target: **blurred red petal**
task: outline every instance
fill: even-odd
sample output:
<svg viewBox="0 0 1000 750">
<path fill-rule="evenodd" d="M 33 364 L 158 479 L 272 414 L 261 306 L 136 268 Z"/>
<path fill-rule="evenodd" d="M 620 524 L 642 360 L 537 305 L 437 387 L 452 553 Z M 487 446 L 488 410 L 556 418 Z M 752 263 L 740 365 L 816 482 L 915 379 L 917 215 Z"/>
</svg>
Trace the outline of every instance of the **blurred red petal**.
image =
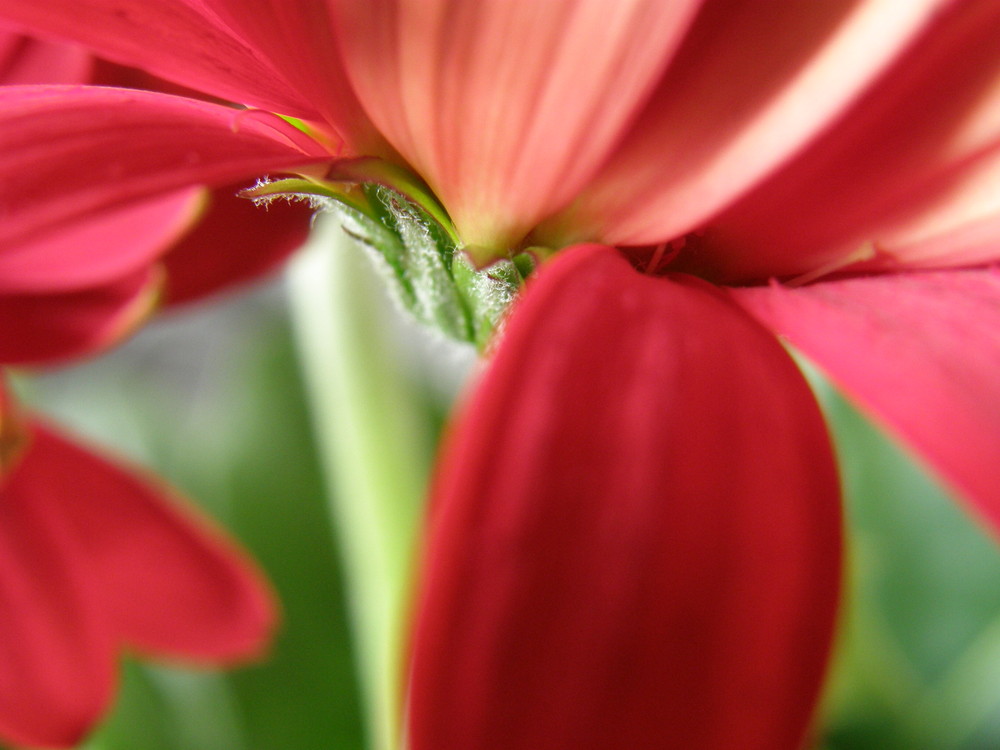
<svg viewBox="0 0 1000 750">
<path fill-rule="evenodd" d="M 797 289 L 780 286 L 732 290 L 739 302 L 818 365 L 877 418 L 914 447 L 952 483 L 994 527 L 1000 527 L 1000 489 L 996 465 L 1000 445 L 1000 272 L 990 269 L 925 272 L 825 282 Z"/>
<path fill-rule="evenodd" d="M 256 656 L 267 645 L 276 621 L 275 606 L 266 583 L 248 557 L 224 535 L 165 485 L 86 451 L 45 427 L 38 426 L 34 453 L 51 466 L 61 467 L 49 480 L 50 503 L 81 541 L 86 562 L 99 584 L 104 613 L 120 641 L 145 652 L 215 663 Z"/>
<path fill-rule="evenodd" d="M 305 204 L 276 201 L 265 207 L 257 207 L 249 200 L 236 195 L 238 185 L 214 191 L 203 217 L 194 230 L 173 247 L 164 259 L 167 272 L 166 299 L 167 304 L 182 303 L 198 299 L 227 287 L 252 281 L 274 269 L 306 240 L 314 211 Z"/>
<path fill-rule="evenodd" d="M 162 271 L 157 267 L 144 267 L 119 279 L 92 288 L 42 294 L 36 292 L 0 295 L 0 363 L 7 365 L 44 364 L 92 353 L 110 346 L 132 331 L 154 308 L 162 282 Z"/>
<path fill-rule="evenodd" d="M 11 474 L 0 481 L 0 627 L 0 738 L 19 744 L 50 747 L 74 747 L 109 704 L 114 686 L 114 659 L 112 634 L 80 545 L 67 526 L 65 518 L 50 503 L 53 484 L 62 473 L 73 471 L 35 443 L 30 445 Z"/>
<path fill-rule="evenodd" d="M 688 277 L 660 279 L 640 275 L 610 248 L 585 246 L 570 249 L 542 270 L 515 307 L 498 350 L 447 441 L 436 487 L 413 647 L 410 730 L 413 750 L 606 750 L 610 748 L 760 749 L 797 748 L 807 730 L 827 660 L 839 590 L 841 527 L 837 476 L 821 415 L 802 376 L 775 340 L 716 292 Z"/>
<path fill-rule="evenodd" d="M 953 194 L 942 200 L 935 209 L 929 210 L 924 217 L 914 217 L 894 235 L 871 246 L 877 251 L 869 263 L 852 266 L 852 271 L 863 268 L 886 271 L 973 267 L 997 261 L 1000 256 L 1000 205 L 983 216 L 976 216 L 986 203 L 1000 200 L 1000 191 L 995 189 L 1000 179 L 1000 158 L 984 160 L 976 167 L 982 179 L 976 179 L 977 185 L 966 184 L 970 191 L 964 195 Z M 940 222 L 958 224 L 946 229 L 933 225 Z M 983 199 L 970 193 L 983 190 Z M 1000 157 L 1000 151 L 994 155 Z"/>
<path fill-rule="evenodd" d="M 30 38 L 0 25 L 0 84 L 5 85 L 53 83 L 82 83 L 86 81 L 92 69 L 91 57 L 83 48 L 73 45 L 46 42 Z"/>
<path fill-rule="evenodd" d="M 197 219 L 204 202 L 204 190 L 188 188 L 169 195 L 86 216 L 77 221 L 58 226 L 55 231 L 41 233 L 33 240 L 7 246 L 0 255 L 0 295 L 15 294 L 67 292 L 101 285 L 138 271 L 155 262 Z"/>
<path fill-rule="evenodd" d="M 204 0 L 206 4 L 236 32 L 256 49 L 264 53 L 269 62 L 289 80 L 323 117 L 325 121 L 332 124 L 354 153 L 379 154 L 384 152 L 384 142 L 368 118 L 347 78 L 338 43 L 335 37 L 326 0 Z"/>
<path fill-rule="evenodd" d="M 80 43 L 99 55 L 121 64 L 144 69 L 197 90 L 231 101 L 254 106 L 289 115 L 315 117 L 316 112 L 307 95 L 294 87 L 295 80 L 286 80 L 257 49 L 236 34 L 199 0 L 37 0 L 17 1 L 0 4 L 0 19 L 23 26 L 26 32 Z"/>
<path fill-rule="evenodd" d="M 5 146 L 0 153 L 0 206 L 5 220 L 0 224 L 0 244 L 34 240 L 41 232 L 88 214 L 196 184 L 226 184 L 240 178 L 251 179 L 269 170 L 281 170 L 330 158 L 320 146 L 280 118 L 263 112 L 243 111 L 191 99 L 141 91 L 91 87 L 0 87 L 0 140 Z"/>
</svg>

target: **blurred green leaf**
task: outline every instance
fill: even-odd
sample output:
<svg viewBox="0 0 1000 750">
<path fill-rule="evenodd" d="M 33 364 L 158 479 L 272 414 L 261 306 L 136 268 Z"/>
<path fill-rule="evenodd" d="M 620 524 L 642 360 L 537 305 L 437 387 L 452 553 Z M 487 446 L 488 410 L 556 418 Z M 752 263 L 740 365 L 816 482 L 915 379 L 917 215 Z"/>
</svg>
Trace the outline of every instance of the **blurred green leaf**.
<svg viewBox="0 0 1000 750">
<path fill-rule="evenodd" d="M 830 697 L 827 749 L 867 748 L 919 750 L 966 750 L 1000 748 L 1000 557 L 995 540 L 923 466 L 819 378 L 817 386 L 830 421 L 841 462 L 848 516 L 849 580 L 841 647 Z"/>
</svg>

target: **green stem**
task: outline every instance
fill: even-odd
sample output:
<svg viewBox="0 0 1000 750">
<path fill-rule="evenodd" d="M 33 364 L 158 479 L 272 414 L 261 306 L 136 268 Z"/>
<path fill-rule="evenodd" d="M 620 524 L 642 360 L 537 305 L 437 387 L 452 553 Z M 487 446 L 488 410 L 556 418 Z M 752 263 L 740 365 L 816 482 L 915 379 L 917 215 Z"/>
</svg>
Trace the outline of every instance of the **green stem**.
<svg viewBox="0 0 1000 750">
<path fill-rule="evenodd" d="M 334 222 L 320 222 L 313 241 L 289 271 L 292 313 L 301 362 L 329 490 L 331 508 L 343 557 L 363 696 L 366 702 L 370 744 L 378 750 L 395 750 L 401 746 L 403 629 L 411 584 L 411 563 L 434 440 L 423 395 L 401 366 L 383 289 L 362 251 Z"/>
</svg>

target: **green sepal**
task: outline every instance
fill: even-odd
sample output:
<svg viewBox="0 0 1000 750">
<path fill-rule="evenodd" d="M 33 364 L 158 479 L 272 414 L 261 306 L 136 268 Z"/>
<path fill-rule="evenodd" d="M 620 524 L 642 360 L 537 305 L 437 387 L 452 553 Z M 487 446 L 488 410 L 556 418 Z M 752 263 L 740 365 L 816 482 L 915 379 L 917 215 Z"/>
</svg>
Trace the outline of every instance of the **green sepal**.
<svg viewBox="0 0 1000 750">
<path fill-rule="evenodd" d="M 471 340 L 480 350 L 484 350 L 494 332 L 500 323 L 504 314 L 523 282 L 523 278 L 514 262 L 507 260 L 499 261 L 484 269 L 478 271 L 464 253 L 459 253 L 456 257 L 452 268 L 454 280 L 460 294 L 470 307 L 473 328 Z"/>
<path fill-rule="evenodd" d="M 454 244 L 459 245 L 458 234 L 445 209 L 419 178 L 398 165 L 373 157 L 362 157 L 353 159 L 346 159 L 335 162 L 326 176 L 326 180 L 368 185 L 375 184 L 380 185 L 404 196 L 428 215 L 446 232 Z"/>
<path fill-rule="evenodd" d="M 376 214 L 377 230 L 357 234 L 345 223 L 345 230 L 372 250 L 388 264 L 391 274 L 388 280 L 399 301 L 421 322 L 459 341 L 474 341 L 475 324 L 472 311 L 456 285 L 451 271 L 457 248 L 446 230 L 421 207 L 399 192 L 380 184 L 368 184 L 362 188 Z M 394 240 L 386 244 L 379 242 L 382 230 L 387 230 Z"/>
<path fill-rule="evenodd" d="M 338 214 L 344 231 L 364 246 L 399 304 L 421 322 L 452 338 L 484 349 L 522 283 L 536 263 L 530 254 L 497 260 L 478 270 L 457 238 L 457 234 L 443 208 L 418 179 L 401 168 L 373 158 L 342 160 L 332 166 L 325 179 L 294 178 L 260 184 L 242 193 L 246 197 L 263 202 L 282 197 L 308 200 L 318 207 Z"/>
<path fill-rule="evenodd" d="M 359 195 L 359 188 L 355 185 L 332 183 L 304 178 L 289 178 L 273 181 L 262 181 L 253 187 L 242 190 L 239 195 L 262 205 L 279 198 L 307 200 L 319 207 L 327 208 L 322 199 L 329 199 L 357 212 L 368 213 L 369 207 L 363 195 Z"/>
</svg>

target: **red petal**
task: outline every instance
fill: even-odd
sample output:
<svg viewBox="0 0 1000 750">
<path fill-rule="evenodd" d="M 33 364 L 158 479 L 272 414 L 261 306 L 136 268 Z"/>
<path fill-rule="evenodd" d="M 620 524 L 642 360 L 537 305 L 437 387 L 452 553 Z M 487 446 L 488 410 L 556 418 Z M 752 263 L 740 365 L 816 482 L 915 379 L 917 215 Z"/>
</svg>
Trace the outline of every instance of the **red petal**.
<svg viewBox="0 0 1000 750">
<path fill-rule="evenodd" d="M 111 634 L 85 558 L 62 517 L 51 505 L 54 478 L 73 471 L 37 443 L 30 446 L 13 472 L 0 485 L 0 631 L 0 737 L 20 745 L 74 747 L 109 704 L 114 684 L 114 659 Z M 67 475 L 63 482 L 71 486 L 76 478 Z"/>
<path fill-rule="evenodd" d="M 971 499 L 980 513 L 995 527 L 1000 527 L 1000 491 L 996 463 L 1000 448 L 1000 274 L 994 270 L 957 270 L 905 274 L 827 282 L 797 289 L 781 287 L 733 290 L 737 300 L 811 359 L 896 433 L 909 442 L 961 491 Z"/>
<path fill-rule="evenodd" d="M 708 0 L 645 111 L 576 208 L 580 219 L 595 223 L 591 234 L 618 245 L 659 243 L 695 229 L 708 218 L 788 160 L 841 116 L 929 24 L 946 0 L 909 0 L 905 2 L 838 0 L 816 3 L 793 0 Z"/>
<path fill-rule="evenodd" d="M 447 207 L 467 243 L 495 248 L 518 242 L 537 221 L 567 203 L 600 165 L 651 91 L 701 0 L 640 0 L 553 2 L 526 0 L 477 0 L 473 2 L 374 0 L 332 0 L 348 72 L 367 111 L 392 144 L 424 176 Z"/>
<path fill-rule="evenodd" d="M 18 0 L 0 5 L 0 18 L 22 25 L 30 32 L 79 42 L 102 56 L 124 65 L 141 68 L 190 87 L 225 99 L 290 115 L 310 117 L 317 113 L 307 96 L 294 86 L 295 82 L 284 79 L 259 51 L 239 37 L 198 0 L 33 0 L 22 2 Z"/>
<path fill-rule="evenodd" d="M 266 170 L 284 169 L 328 158 L 322 148 L 279 118 L 259 112 L 239 111 L 218 105 L 156 93 L 104 88 L 40 86 L 0 88 L 0 143 L 0 206 L 5 220 L 0 224 L 0 246 L 20 239 L 34 240 L 38 233 L 92 212 L 192 185 L 228 183 L 236 179 L 256 177 Z"/>
<path fill-rule="evenodd" d="M 354 153 L 382 153 L 384 143 L 365 113 L 346 75 L 337 40 L 334 36 L 326 0 L 206 0 L 206 4 L 256 49 L 263 51 L 274 67 L 287 77 L 337 131 Z"/>
<path fill-rule="evenodd" d="M 109 283 L 155 262 L 194 222 L 204 201 L 204 190 L 190 188 L 169 195 L 88 216 L 41 235 L 32 241 L 5 247 L 0 256 L 0 294 L 48 293 L 77 290 Z"/>
<path fill-rule="evenodd" d="M 51 83 L 84 83 L 92 70 L 91 58 L 85 50 L 77 46 L 39 41 L 6 29 L 0 24 L 0 85 Z"/>
<path fill-rule="evenodd" d="M 39 427 L 35 452 L 61 471 L 50 480 L 53 502 L 83 543 L 87 558 L 100 583 L 104 611 L 121 641 L 144 651 L 202 661 L 225 662 L 257 655 L 267 644 L 275 622 L 275 609 L 267 585 L 242 551 L 164 485 L 84 451 L 46 428 Z"/>
<path fill-rule="evenodd" d="M 313 211 L 305 205 L 275 202 L 264 208 L 236 195 L 237 185 L 214 191 L 206 213 L 195 229 L 171 250 L 165 259 L 167 274 L 166 303 L 180 303 L 197 299 L 229 286 L 251 281 L 276 268 L 287 256 L 304 242 L 308 234 Z"/>
<path fill-rule="evenodd" d="M 46 294 L 32 293 L 0 295 L 0 364 L 38 364 L 71 358 L 101 350 L 113 344 L 129 333 L 153 310 L 162 279 L 159 269 L 148 267 L 98 287 Z"/>
<path fill-rule="evenodd" d="M 964 237 L 961 245 L 927 242 L 973 223 L 991 219 L 994 240 L 1000 207 L 1000 105 L 1000 3 L 988 2 L 954 2 L 839 123 L 779 172 L 711 221 L 698 244 L 699 254 L 715 262 L 720 277 L 740 279 L 808 273 L 853 256 L 876 255 L 876 265 L 895 267 L 912 259 L 921 266 L 947 266 L 998 258 L 997 244 Z"/>
<path fill-rule="evenodd" d="M 410 715 L 413 750 L 545 750 L 793 748 L 802 742 L 824 671 L 838 596 L 841 527 L 837 476 L 824 426 L 808 386 L 776 341 L 708 287 L 685 276 L 669 280 L 641 276 L 609 248 L 581 245 L 543 268 L 515 308 L 497 353 L 447 442 L 436 490 L 414 646 Z"/>
</svg>

